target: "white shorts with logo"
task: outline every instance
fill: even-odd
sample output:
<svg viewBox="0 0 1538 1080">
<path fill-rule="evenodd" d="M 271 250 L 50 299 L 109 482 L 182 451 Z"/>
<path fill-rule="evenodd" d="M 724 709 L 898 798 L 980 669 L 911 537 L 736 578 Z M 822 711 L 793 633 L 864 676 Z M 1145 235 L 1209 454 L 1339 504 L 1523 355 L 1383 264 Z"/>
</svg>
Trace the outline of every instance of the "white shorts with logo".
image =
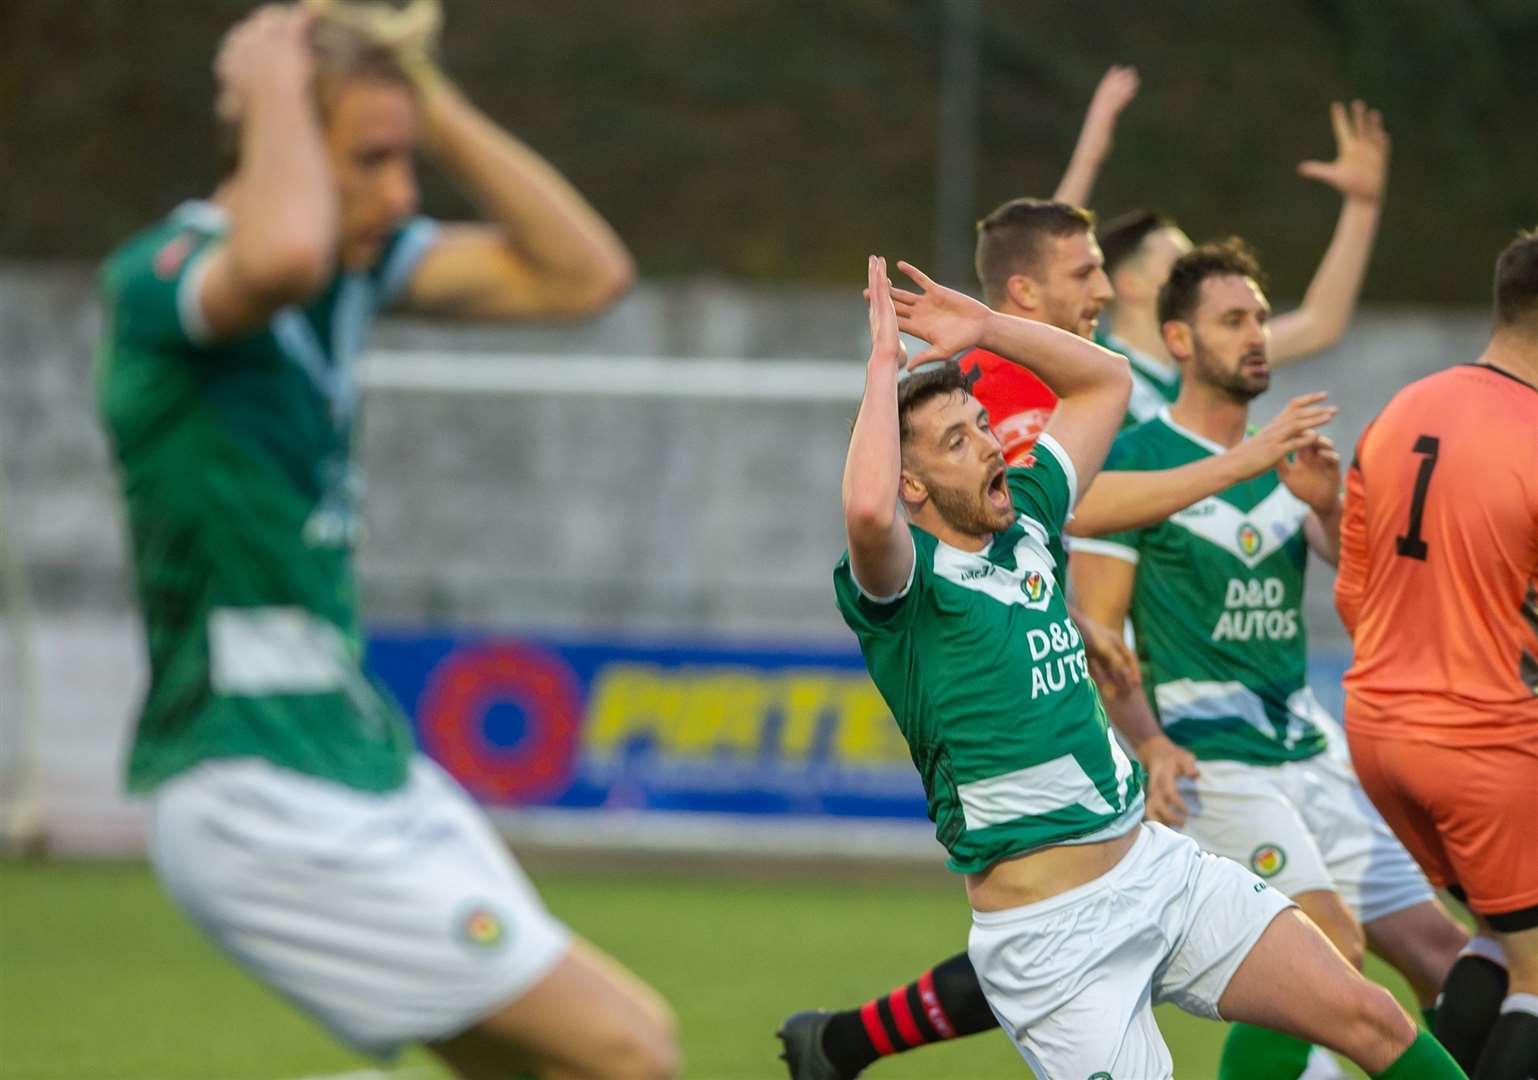
<svg viewBox="0 0 1538 1080">
<path fill-rule="evenodd" d="M 1104 1075 L 1131 1080 L 1170 1080 L 1173 1063 L 1153 1017 L 1152 1006 L 1166 1001 L 1196 1015 L 1220 1020 L 1217 1005 L 1235 971 L 1272 920 L 1293 903 L 1238 864 L 1200 850 L 1192 840 L 1155 823 L 1142 823 L 1134 844 L 1115 867 L 1095 880 L 1038 903 L 998 912 L 974 912 L 968 950 L 989 1004 L 1031 1068 L 1042 1078 L 1076 1080 Z"/>
<path fill-rule="evenodd" d="M 1434 893 L 1423 873 L 1374 808 L 1349 765 L 1328 750 L 1305 760 L 1267 767 L 1231 761 L 1198 761 L 1199 778 L 1180 780 L 1180 792 L 1191 811 L 1182 830 L 1205 849 L 1244 864 L 1285 895 L 1294 896 L 1312 890 L 1334 890 L 1364 923 L 1433 899 Z"/>
<path fill-rule="evenodd" d="M 368 793 L 249 758 L 208 761 L 166 782 L 152 796 L 151 860 L 163 885 L 182 909 L 242 966 L 316 1018 L 340 1040 L 368 1054 L 390 1057 L 405 1043 L 437 1040 L 457 1034 L 516 998 L 554 968 L 569 948 L 570 932 L 547 912 L 532 886 L 467 795 L 435 763 L 417 756 L 403 788 L 383 794 Z"/>
</svg>

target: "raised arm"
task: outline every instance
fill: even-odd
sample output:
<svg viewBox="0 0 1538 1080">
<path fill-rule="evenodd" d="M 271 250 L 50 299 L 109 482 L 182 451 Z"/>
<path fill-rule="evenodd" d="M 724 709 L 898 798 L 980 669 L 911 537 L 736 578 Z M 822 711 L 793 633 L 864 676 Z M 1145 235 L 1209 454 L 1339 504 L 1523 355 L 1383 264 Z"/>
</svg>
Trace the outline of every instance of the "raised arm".
<svg viewBox="0 0 1538 1080">
<path fill-rule="evenodd" d="M 1314 444 L 1320 437 L 1317 430 L 1335 416 L 1337 408 L 1323 404 L 1327 392 L 1317 392 L 1293 397 L 1283 412 L 1254 434 L 1227 452 L 1171 469 L 1140 471 L 1104 470 L 1081 496 L 1067 531 L 1075 536 L 1090 537 L 1153 525 L 1207 497 L 1277 466 L 1286 456 Z"/>
<path fill-rule="evenodd" d="M 210 339 L 230 338 L 264 323 L 281 307 L 308 299 L 326 285 L 333 272 L 338 205 L 320 122 L 310 92 L 312 61 L 306 35 L 311 16 L 291 8 L 271 6 L 261 8 L 229 31 L 214 65 L 221 87 L 220 110 L 240 123 L 239 167 L 230 190 L 230 225 L 226 241 L 211 249 L 193 279 L 202 331 Z"/>
<path fill-rule="evenodd" d="M 1058 403 L 1047 429 L 1073 460 L 1080 493 L 1088 488 L 1103 462 L 1124 415 L 1131 388 L 1128 361 L 1122 356 L 1055 327 L 995 312 L 971 297 L 939 285 L 905 261 L 897 266 L 924 289 L 922 293 L 891 289 L 900 329 L 930 343 L 931 347 L 913 359 L 910 366 L 950 357 L 967 348 L 979 346 L 1033 372 L 1058 396 Z"/>
<path fill-rule="evenodd" d="M 867 290 L 872 343 L 864 392 L 851 437 L 842 483 L 842 501 L 852 575 L 861 590 L 876 599 L 895 596 L 906 587 L 912 572 L 915 555 L 912 538 L 899 505 L 901 454 L 897 401 L 897 379 L 903 359 L 884 258 L 869 257 Z"/>
<path fill-rule="evenodd" d="M 1379 112 L 1357 100 L 1349 108 L 1338 102 L 1330 107 L 1338 154 L 1332 162 L 1306 161 L 1298 165 L 1299 174 L 1325 183 L 1339 191 L 1344 199 L 1335 231 L 1299 308 L 1271 319 L 1271 358 L 1277 365 L 1308 356 L 1337 342 L 1344 333 L 1356 305 L 1374 243 L 1387 176 L 1391 145 Z"/>
<path fill-rule="evenodd" d="M 1120 113 L 1136 96 L 1139 86 L 1139 75 L 1134 67 L 1116 65 L 1108 69 L 1101 79 L 1087 109 L 1080 133 L 1068 166 L 1054 194 L 1055 200 L 1078 206 L 1087 205 L 1098 173 L 1112 146 L 1115 126 Z"/>
<path fill-rule="evenodd" d="M 414 310 L 453 317 L 490 319 L 593 314 L 627 290 L 635 278 L 630 252 L 606 222 L 548 162 L 484 115 L 445 78 L 436 73 L 419 81 L 426 147 L 430 156 L 484 212 L 486 223 L 449 225 L 423 259 L 406 290 L 405 305 Z"/>
</svg>

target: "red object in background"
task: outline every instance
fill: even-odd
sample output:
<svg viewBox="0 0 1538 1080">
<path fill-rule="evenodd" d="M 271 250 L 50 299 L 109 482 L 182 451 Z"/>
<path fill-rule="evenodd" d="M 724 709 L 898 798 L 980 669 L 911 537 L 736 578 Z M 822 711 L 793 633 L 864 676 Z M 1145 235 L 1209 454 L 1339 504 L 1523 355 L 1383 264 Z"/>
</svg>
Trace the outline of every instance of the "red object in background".
<svg viewBox="0 0 1538 1080">
<path fill-rule="evenodd" d="M 1001 444 L 1006 459 L 1011 466 L 1028 466 L 1034 462 L 1032 452 L 1037 439 L 1049 420 L 1057 402 L 1055 394 L 1033 373 L 985 349 L 975 348 L 961 357 L 959 364 L 968 377 L 972 395 L 986 408 L 990 424 Z"/>
<path fill-rule="evenodd" d="M 569 783 L 577 750 L 582 717 L 582 698 L 576 675 L 558 655 L 520 645 L 491 643 L 458 649 L 439 663 L 430 674 L 419 705 L 419 728 L 424 750 L 447 769 L 479 801 L 507 804 L 538 801 L 560 793 Z M 485 739 L 484 720 L 490 708 L 500 703 L 514 703 L 522 709 L 526 720 L 525 736 L 514 746 L 498 746 Z"/>
</svg>

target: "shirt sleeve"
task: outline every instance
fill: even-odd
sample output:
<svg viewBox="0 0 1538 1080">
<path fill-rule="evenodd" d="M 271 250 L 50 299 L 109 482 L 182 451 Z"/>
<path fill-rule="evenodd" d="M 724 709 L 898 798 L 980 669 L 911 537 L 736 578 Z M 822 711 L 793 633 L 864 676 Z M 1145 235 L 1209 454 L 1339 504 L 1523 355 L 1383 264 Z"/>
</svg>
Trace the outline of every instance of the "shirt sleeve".
<svg viewBox="0 0 1538 1080">
<path fill-rule="evenodd" d="M 204 345 L 209 337 L 202 310 L 199 292 L 210 254 L 217 248 L 218 238 L 190 227 L 150 237 L 129 247 L 109 264 L 104 275 L 104 299 L 112 324 L 112 332 L 118 340 L 153 349 L 165 349 Z"/>
<path fill-rule="evenodd" d="M 1050 434 L 1042 433 L 1036 443 L 1035 461 L 1031 466 L 1011 468 L 1008 473 L 1008 482 L 1015 509 L 1039 522 L 1055 535 L 1061 533 L 1077 500 L 1077 477 L 1075 467 L 1069 455 Z"/>
<path fill-rule="evenodd" d="M 400 303 L 408 289 L 412 276 L 423 258 L 437 240 L 441 231 L 438 222 L 424 216 L 417 216 L 408 220 L 391 235 L 370 273 L 376 285 L 379 310 L 388 309 Z"/>
<path fill-rule="evenodd" d="M 921 566 L 922 559 L 919 548 L 915 542 L 913 562 L 908 581 L 900 591 L 889 597 L 874 597 L 855 579 L 847 551 L 834 568 L 834 585 L 837 608 L 846 623 L 858 636 L 893 634 L 909 626 L 926 584 L 926 575 Z"/>
</svg>

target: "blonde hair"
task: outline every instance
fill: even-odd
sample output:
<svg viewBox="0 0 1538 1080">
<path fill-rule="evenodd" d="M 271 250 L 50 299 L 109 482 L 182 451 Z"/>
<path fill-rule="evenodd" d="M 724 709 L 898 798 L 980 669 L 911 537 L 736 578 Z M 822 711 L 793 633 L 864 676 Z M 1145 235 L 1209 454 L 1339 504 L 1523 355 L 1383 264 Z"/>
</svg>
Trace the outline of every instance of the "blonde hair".
<svg viewBox="0 0 1538 1080">
<path fill-rule="evenodd" d="M 443 18 L 440 0 L 408 0 L 403 6 L 381 0 L 299 0 L 299 6 L 313 15 L 307 38 L 314 60 L 313 97 L 322 117 L 328 112 L 341 86 L 349 81 L 373 81 L 399 84 L 415 92 L 435 71 L 434 59 Z M 235 102 L 223 95 L 215 106 L 221 129 L 221 154 L 227 175 L 238 167 L 240 120 Z"/>
<path fill-rule="evenodd" d="M 303 8 L 314 15 L 310 30 L 310 43 L 316 59 L 317 83 L 352 78 L 401 77 L 415 83 L 426 74 L 435 53 L 442 22 L 441 0 L 410 0 L 403 6 L 377 0 L 301 0 Z"/>
</svg>

